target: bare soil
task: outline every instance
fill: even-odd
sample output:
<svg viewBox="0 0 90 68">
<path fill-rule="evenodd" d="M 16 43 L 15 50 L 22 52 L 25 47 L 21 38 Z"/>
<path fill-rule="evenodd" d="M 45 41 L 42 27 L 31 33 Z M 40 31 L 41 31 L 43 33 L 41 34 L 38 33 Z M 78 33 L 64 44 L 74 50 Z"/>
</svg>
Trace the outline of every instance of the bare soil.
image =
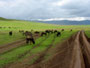
<svg viewBox="0 0 90 68">
<path fill-rule="evenodd" d="M 90 43 L 89 43 L 87 38 L 84 32 L 85 31 L 81 31 L 79 32 L 75 35 L 74 35 L 70 38 L 61 44 L 58 44 L 59 48 L 58 46 L 57 51 L 53 56 L 53 57 L 48 60 L 49 61 L 43 62 L 37 62 L 36 60 L 35 64 L 33 64 L 27 68 L 90 68 Z"/>
</svg>

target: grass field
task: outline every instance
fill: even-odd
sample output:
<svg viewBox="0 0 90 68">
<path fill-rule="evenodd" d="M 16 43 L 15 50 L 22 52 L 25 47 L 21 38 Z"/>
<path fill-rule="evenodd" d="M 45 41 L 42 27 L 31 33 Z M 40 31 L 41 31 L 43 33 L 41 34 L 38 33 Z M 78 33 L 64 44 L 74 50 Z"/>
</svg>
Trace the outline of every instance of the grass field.
<svg viewBox="0 0 90 68">
<path fill-rule="evenodd" d="M 10 51 L 5 52 L 7 53 L 0 54 L 0 68 L 1 68 L 6 65 L 14 62 L 23 62 L 24 60 L 25 59 L 31 57 L 32 55 L 36 55 L 36 54 L 44 52 L 49 46 L 53 43 L 53 44 L 52 48 L 56 47 L 57 44 L 62 42 L 63 41 L 67 39 L 73 34 L 74 34 L 79 30 L 85 30 L 85 32 L 89 38 L 90 36 L 90 25 L 56 25 L 50 24 L 40 23 L 25 21 L 20 21 L 9 20 L 5 21 L 0 21 L 0 45 L 2 45 L 10 43 L 21 39 L 25 39 L 25 35 L 24 37 L 21 33 L 20 34 L 18 30 L 32 30 L 32 28 L 35 32 L 35 30 L 39 31 L 43 31 L 47 29 L 56 29 L 60 31 L 61 29 L 65 29 L 65 31 L 63 32 L 61 32 L 61 36 L 59 37 L 55 37 L 54 38 L 55 34 L 51 34 L 47 36 L 40 37 L 37 39 L 36 40 L 36 44 L 24 44 L 21 46 L 17 48 L 14 48 Z M 34 57 L 30 60 L 28 60 L 28 64 L 30 64 L 34 63 L 39 56 L 36 56 Z M 10 31 L 13 31 L 13 36 L 9 36 L 8 32 Z M 70 29 L 74 29 L 73 30 L 71 33 Z M 9 28 L 10 27 L 12 28 Z"/>
<path fill-rule="evenodd" d="M 13 42 L 17 40 L 19 40 L 25 38 L 25 36 L 24 36 L 20 33 L 15 31 L 13 32 L 13 36 L 9 36 L 9 35 L 8 31 L 4 31 L 0 32 L 0 45 L 3 45 L 8 43 Z"/>
<path fill-rule="evenodd" d="M 60 30 L 64 28 L 66 30 L 74 29 L 75 30 L 89 30 L 90 29 L 90 25 L 55 25 L 51 24 L 39 23 L 26 21 L 0 21 L 0 27 L 6 27 L 4 28 L 0 28 L 0 30 L 29 30 L 34 29 L 32 30 L 37 30 L 41 31 L 47 29 L 56 29 Z M 8 28 L 8 27 L 12 27 L 13 28 Z"/>
<path fill-rule="evenodd" d="M 2 67 L 4 65 L 8 64 L 8 63 L 11 63 L 11 62 L 16 62 L 17 60 L 23 61 L 24 60 L 24 58 L 26 58 L 32 54 L 35 54 L 44 51 L 51 44 L 54 37 L 54 34 L 51 35 L 44 41 L 39 45 L 39 47 L 32 49 L 34 46 L 37 46 L 42 40 L 46 38 L 45 36 L 44 37 L 39 38 L 36 40 L 36 44 L 35 45 L 25 45 L 18 48 L 12 50 L 12 51 L 8 52 L 7 53 L 3 54 L 0 56 L 0 65 Z M 73 32 L 68 32 L 67 30 L 66 32 L 62 32 L 63 35 L 61 37 L 58 37 L 55 39 L 54 44 L 55 45 L 61 41 L 64 41 L 65 39 L 69 38 L 72 34 L 74 34 L 76 31 L 73 31 Z M 31 50 L 31 53 L 29 54 L 29 53 L 27 55 L 23 56 L 23 59 L 21 58 L 17 58 L 24 53 L 30 50 Z M 34 58 L 32 58 L 33 60 L 30 61 L 30 63 L 32 63 L 32 61 L 34 61 L 35 56 Z M 22 59 L 22 60 L 19 59 Z"/>
</svg>

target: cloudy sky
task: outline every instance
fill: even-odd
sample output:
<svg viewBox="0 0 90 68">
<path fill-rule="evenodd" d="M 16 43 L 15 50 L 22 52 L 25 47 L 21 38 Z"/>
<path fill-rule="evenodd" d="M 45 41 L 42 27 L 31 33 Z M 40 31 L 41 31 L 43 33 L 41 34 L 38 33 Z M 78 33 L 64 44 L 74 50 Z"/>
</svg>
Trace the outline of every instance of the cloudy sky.
<svg viewBox="0 0 90 68">
<path fill-rule="evenodd" d="M 62 18 L 60 19 L 65 18 L 65 19 L 68 18 L 75 18 L 73 19 L 78 18 L 80 19 L 80 16 L 83 20 L 83 18 L 88 19 L 90 16 L 90 0 L 0 0 L 0 17 L 10 18 L 15 19 L 48 19 L 53 18 L 57 19 L 55 18 L 59 19 Z"/>
</svg>

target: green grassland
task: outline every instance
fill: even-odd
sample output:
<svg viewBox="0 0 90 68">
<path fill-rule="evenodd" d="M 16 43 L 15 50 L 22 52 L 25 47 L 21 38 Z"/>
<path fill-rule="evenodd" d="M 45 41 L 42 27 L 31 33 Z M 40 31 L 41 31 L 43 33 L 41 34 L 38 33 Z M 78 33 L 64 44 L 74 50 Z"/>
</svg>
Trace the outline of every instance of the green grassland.
<svg viewBox="0 0 90 68">
<path fill-rule="evenodd" d="M 65 29 L 65 31 L 63 32 L 61 32 L 61 36 L 60 37 L 56 37 L 54 42 L 53 43 L 53 47 L 55 47 L 57 43 L 61 43 L 63 41 L 67 39 L 73 34 L 74 34 L 79 30 L 85 30 L 85 32 L 89 38 L 90 36 L 90 25 L 61 25 L 47 24 L 43 23 L 31 22 L 27 21 L 11 20 L 0 20 L 0 27 L 3 27 L 1 28 L 0 29 L 0 45 L 2 45 L 10 43 L 17 40 L 24 39 L 25 39 L 25 35 L 24 37 L 20 32 L 19 34 L 19 30 L 29 30 L 29 31 L 33 29 L 34 31 L 38 30 L 36 31 L 43 31 L 47 29 L 56 29 L 60 31 L 61 29 Z M 36 44 L 33 44 L 29 45 L 31 44 L 26 44 L 18 48 L 13 49 L 12 51 L 8 52 L 5 53 L 0 55 L 0 68 L 5 65 L 13 62 L 22 61 L 26 58 L 34 54 L 35 54 L 39 53 L 43 51 L 47 48 L 48 48 L 49 45 L 51 45 L 54 38 L 54 35 L 56 34 L 52 34 L 48 36 L 48 37 L 46 36 L 40 37 L 37 39 L 36 40 Z M 25 55 L 21 58 L 18 58 L 18 57 L 28 51 L 31 50 L 31 52 Z M 37 58 L 38 57 L 33 57 L 35 58 L 31 58 L 33 59 L 29 61 L 30 64 L 34 62 Z M 12 30 L 14 32 L 13 36 L 9 36 L 8 33 L 8 32 Z M 41 43 L 38 47 L 34 48 L 33 47 L 37 46 L 42 40 L 46 38 L 47 37 L 47 39 Z M 73 30 L 71 33 L 70 29 L 74 29 Z M 12 28 L 7 28 L 10 27 Z"/>
<path fill-rule="evenodd" d="M 2 66 L 13 62 L 16 62 L 18 60 L 19 61 L 20 60 L 20 61 L 23 61 L 24 58 L 26 58 L 32 54 L 35 54 L 44 51 L 52 42 L 53 39 L 54 39 L 54 36 L 55 34 L 51 34 L 46 40 L 39 45 L 39 47 L 32 49 L 34 46 L 37 46 L 37 44 L 39 44 L 42 40 L 46 38 L 46 36 L 42 37 L 39 38 L 36 40 L 36 44 L 35 45 L 32 44 L 32 45 L 29 44 L 27 45 L 27 44 L 23 46 L 21 46 L 21 47 L 17 48 L 16 49 L 13 49 L 13 51 L 10 52 L 8 52 L 0 56 L 0 67 L 2 67 Z M 53 42 L 54 43 L 54 47 L 57 43 L 60 43 L 61 41 L 63 41 L 68 38 L 77 31 L 69 32 L 69 31 L 62 32 L 63 35 L 61 37 L 56 37 L 54 42 Z M 29 53 L 27 55 L 23 56 L 23 58 L 20 58 L 18 59 L 18 57 L 27 51 L 31 50 L 31 53 L 30 54 Z M 34 59 L 36 57 L 32 58 L 32 60 L 30 61 L 30 65 Z M 32 50 L 31 49 L 32 49 Z M 21 59 L 21 60 L 20 59 Z"/>
<path fill-rule="evenodd" d="M 86 30 L 85 32 L 88 37 L 90 38 L 90 31 Z"/>
<path fill-rule="evenodd" d="M 73 29 L 73 31 L 84 30 L 85 30 L 88 36 L 90 36 L 89 32 L 90 30 L 90 25 L 56 25 L 52 24 L 40 23 L 27 21 L 13 20 L 5 19 L 1 18 L 0 23 L 0 27 L 3 27 L 1 28 L 0 29 L 0 39 L 1 37 L 0 42 L 0 46 L 2 44 L 11 42 L 19 39 L 23 37 L 20 33 L 17 32 L 20 30 L 29 30 L 29 31 L 33 29 L 34 31 L 38 30 L 36 31 L 43 31 L 47 29 L 59 29 L 57 30 L 65 29 L 65 31 L 70 31 L 70 29 Z M 13 36 L 14 37 L 9 37 L 8 35 L 8 31 L 12 31 L 11 30 L 15 32 Z M 9 28 L 10 27 L 12 28 Z M 3 33 L 5 34 L 2 34 Z M 5 41 L 6 40 L 8 41 Z"/>
<path fill-rule="evenodd" d="M 16 31 L 13 31 L 13 35 L 11 36 L 9 36 L 9 32 L 7 31 L 1 31 L 0 34 L 0 46 L 5 44 L 13 42 L 17 40 L 24 39 L 26 37 L 24 36 L 20 33 Z"/>
<path fill-rule="evenodd" d="M 60 30 L 64 28 L 66 30 L 71 30 L 69 29 L 78 30 L 89 30 L 90 29 L 90 25 L 60 25 L 50 24 L 40 23 L 27 21 L 20 21 L 14 20 L 16 21 L 11 20 L 13 21 L 0 21 L 0 27 L 7 27 L 5 28 L 0 28 L 0 30 L 32 30 L 30 29 L 41 31 L 47 29 L 56 29 Z M 12 27 L 13 28 L 8 28 L 8 27 Z"/>
</svg>

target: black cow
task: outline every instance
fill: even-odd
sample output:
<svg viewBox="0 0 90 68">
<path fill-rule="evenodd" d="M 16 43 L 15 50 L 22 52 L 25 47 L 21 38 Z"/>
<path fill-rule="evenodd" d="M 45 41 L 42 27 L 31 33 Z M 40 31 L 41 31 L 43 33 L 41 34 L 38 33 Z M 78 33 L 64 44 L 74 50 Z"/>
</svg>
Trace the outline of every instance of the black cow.
<svg viewBox="0 0 90 68">
<path fill-rule="evenodd" d="M 40 34 L 40 32 L 36 31 L 37 32 L 33 32 L 36 34 Z"/>
<path fill-rule="evenodd" d="M 57 33 L 59 31 L 55 30 L 54 29 L 54 33 Z"/>
<path fill-rule="evenodd" d="M 59 36 L 61 36 L 61 32 L 57 32 L 56 36 L 57 34 L 57 38 Z"/>
<path fill-rule="evenodd" d="M 50 33 L 50 30 L 48 30 L 44 31 L 48 34 Z"/>
<path fill-rule="evenodd" d="M 41 36 L 44 36 L 45 35 L 46 37 L 47 33 L 45 32 L 43 32 L 42 31 Z"/>
<path fill-rule="evenodd" d="M 10 30 L 9 35 L 12 36 L 12 31 L 11 32 Z"/>
</svg>

